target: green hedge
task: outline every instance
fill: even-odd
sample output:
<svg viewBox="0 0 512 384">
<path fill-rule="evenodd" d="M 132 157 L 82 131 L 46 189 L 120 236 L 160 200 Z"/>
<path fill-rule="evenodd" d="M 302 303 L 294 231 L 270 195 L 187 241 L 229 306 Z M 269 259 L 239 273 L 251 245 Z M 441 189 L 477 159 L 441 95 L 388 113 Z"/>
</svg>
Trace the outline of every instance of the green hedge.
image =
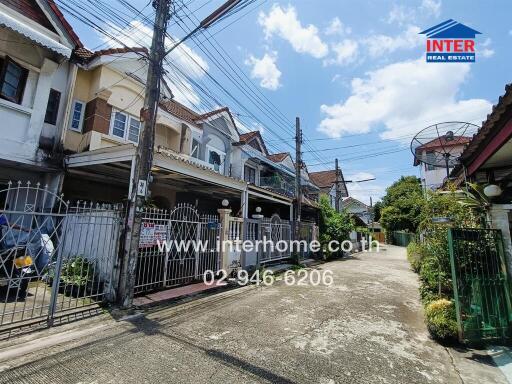
<svg viewBox="0 0 512 384">
<path fill-rule="evenodd" d="M 414 272 L 419 273 L 421 265 L 422 257 L 422 249 L 420 244 L 416 243 L 416 241 L 411 241 L 407 247 L 407 257 L 410 264 Z"/>
</svg>

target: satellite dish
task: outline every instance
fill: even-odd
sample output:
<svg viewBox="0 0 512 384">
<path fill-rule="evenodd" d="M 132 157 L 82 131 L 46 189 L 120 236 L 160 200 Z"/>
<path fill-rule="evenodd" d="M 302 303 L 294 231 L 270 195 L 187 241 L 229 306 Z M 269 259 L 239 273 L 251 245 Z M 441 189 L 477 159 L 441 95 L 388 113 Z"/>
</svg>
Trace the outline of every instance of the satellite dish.
<svg viewBox="0 0 512 384">
<path fill-rule="evenodd" d="M 478 132 L 479 128 L 477 125 L 466 122 L 442 122 L 425 128 L 415 135 L 411 142 L 411 151 L 415 158 L 415 164 L 423 163 L 440 168 L 445 168 L 447 172 L 447 176 L 449 176 L 450 169 L 454 168 L 459 162 L 459 158 L 462 151 L 462 147 L 470 142 L 474 134 Z"/>
</svg>

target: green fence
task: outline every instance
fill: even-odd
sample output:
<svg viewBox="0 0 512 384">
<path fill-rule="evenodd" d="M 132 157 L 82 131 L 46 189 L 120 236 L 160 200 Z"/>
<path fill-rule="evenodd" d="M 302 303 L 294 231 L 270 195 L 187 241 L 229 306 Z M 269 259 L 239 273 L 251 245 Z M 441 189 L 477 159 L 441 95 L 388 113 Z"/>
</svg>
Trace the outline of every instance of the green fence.
<svg viewBox="0 0 512 384">
<path fill-rule="evenodd" d="M 401 231 L 395 231 L 391 233 L 391 244 L 394 245 L 405 247 L 407 247 L 411 241 L 415 240 L 415 234 L 413 233 Z"/>
<path fill-rule="evenodd" d="M 448 235 L 455 304 L 459 329 L 459 339 L 464 342 L 491 342 L 510 340 L 511 313 L 511 307 L 507 269 L 504 255 L 502 235 L 500 230 L 486 229 L 450 229 Z"/>
</svg>

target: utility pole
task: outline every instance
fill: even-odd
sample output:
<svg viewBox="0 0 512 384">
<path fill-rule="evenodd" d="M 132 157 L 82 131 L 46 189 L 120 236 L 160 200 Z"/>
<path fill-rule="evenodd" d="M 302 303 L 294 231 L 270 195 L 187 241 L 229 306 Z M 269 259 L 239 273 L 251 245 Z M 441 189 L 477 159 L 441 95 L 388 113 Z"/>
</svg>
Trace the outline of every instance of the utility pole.
<svg viewBox="0 0 512 384">
<path fill-rule="evenodd" d="M 340 212 L 340 208 L 341 192 L 340 186 L 341 182 L 340 177 L 340 172 L 338 159 L 336 157 L 335 162 L 336 182 L 336 187 L 335 194 L 336 192 L 335 203 L 335 208 L 336 212 Z"/>
<path fill-rule="evenodd" d="M 371 235 L 373 238 L 374 230 L 373 226 L 374 222 L 374 218 L 373 205 L 373 200 L 371 196 L 370 197 L 370 209 L 369 213 L 370 215 L 369 220 L 370 218 L 371 231 Z"/>
<path fill-rule="evenodd" d="M 296 149 L 296 157 L 295 155 L 296 163 L 296 199 L 297 203 L 296 212 L 296 222 L 299 223 L 301 220 L 302 191 L 301 175 L 302 161 L 301 145 L 302 143 L 302 132 L 300 126 L 300 118 L 296 116 L 296 135 L 295 139 Z M 297 226 L 297 232 L 298 230 L 298 225 Z"/>
<path fill-rule="evenodd" d="M 163 60 L 165 56 L 165 40 L 167 25 L 170 15 L 170 4 L 172 0 L 154 0 L 153 2 L 156 12 L 151 49 L 149 55 L 149 61 L 144 106 L 140 113 L 141 127 L 141 133 L 135 156 L 131 194 L 128 198 L 128 211 L 125 226 L 125 234 L 124 253 L 121 266 L 119 293 L 120 304 L 124 307 L 131 306 L 133 298 L 133 287 L 135 283 L 135 275 L 141 225 L 141 219 L 140 210 L 144 204 L 148 193 L 148 186 L 150 182 L 154 148 L 155 124 L 160 97 L 160 87 L 163 74 Z"/>
</svg>

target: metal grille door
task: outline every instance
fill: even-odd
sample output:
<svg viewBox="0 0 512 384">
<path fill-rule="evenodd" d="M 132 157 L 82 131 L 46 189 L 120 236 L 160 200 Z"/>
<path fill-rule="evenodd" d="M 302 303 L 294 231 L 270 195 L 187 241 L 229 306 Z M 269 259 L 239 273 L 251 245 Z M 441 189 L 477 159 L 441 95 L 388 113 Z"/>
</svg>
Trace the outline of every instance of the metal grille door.
<svg viewBox="0 0 512 384">
<path fill-rule="evenodd" d="M 135 293 L 140 293 L 162 288 L 184 284 L 200 279 L 207 270 L 217 271 L 219 267 L 217 244 L 217 239 L 219 235 L 219 220 L 217 215 L 201 215 L 192 204 L 179 204 L 171 211 L 148 209 L 142 213 L 142 223 L 141 240 L 139 247 Z M 161 247 L 165 243 L 167 247 Z"/>
<path fill-rule="evenodd" d="M 483 229 L 449 229 L 449 243 L 453 285 L 459 330 L 460 341 L 482 341 L 501 340 L 510 338 L 511 308 L 507 269 L 504 256 L 501 230 Z"/>
</svg>

